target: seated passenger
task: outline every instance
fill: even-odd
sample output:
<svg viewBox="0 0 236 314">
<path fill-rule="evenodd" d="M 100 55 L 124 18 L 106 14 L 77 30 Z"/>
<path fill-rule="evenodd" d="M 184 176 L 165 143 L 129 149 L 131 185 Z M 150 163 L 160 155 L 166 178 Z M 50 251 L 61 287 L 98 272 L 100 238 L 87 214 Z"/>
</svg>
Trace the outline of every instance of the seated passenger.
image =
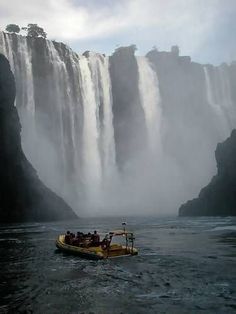
<svg viewBox="0 0 236 314">
<path fill-rule="evenodd" d="M 111 240 L 109 239 L 108 235 L 106 235 L 103 240 L 102 240 L 100 244 L 101 244 L 102 249 L 104 250 L 108 248 L 109 248 Z"/>
<path fill-rule="evenodd" d="M 94 246 L 99 246 L 100 244 L 100 237 L 96 230 L 95 230 L 92 236 L 92 240 L 91 238 L 92 242 L 91 245 Z"/>
<path fill-rule="evenodd" d="M 65 242 L 66 244 L 70 244 L 71 239 L 70 232 L 71 231 L 67 231 L 65 237 Z"/>
<path fill-rule="evenodd" d="M 73 245 L 80 246 L 80 245 L 83 241 L 83 233 L 79 232 L 78 231 L 75 240 L 74 238 Z"/>
<path fill-rule="evenodd" d="M 83 234 L 84 233 L 78 232 L 77 233 L 76 238 L 79 239 L 81 239 Z"/>
</svg>

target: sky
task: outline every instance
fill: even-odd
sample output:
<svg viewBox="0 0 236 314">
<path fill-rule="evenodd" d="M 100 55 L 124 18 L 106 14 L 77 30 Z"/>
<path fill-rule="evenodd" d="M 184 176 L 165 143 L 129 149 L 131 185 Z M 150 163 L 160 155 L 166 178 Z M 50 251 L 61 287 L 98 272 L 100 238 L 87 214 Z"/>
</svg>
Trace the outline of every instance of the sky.
<svg viewBox="0 0 236 314">
<path fill-rule="evenodd" d="M 230 62 L 236 59 L 236 0 L 39 0 L 0 0 L 0 28 L 4 29 L 7 24 L 14 23 L 22 27 L 30 23 L 36 23 L 46 31 L 49 39 L 65 42 L 74 50 L 81 53 L 87 50 L 110 54 L 118 47 L 132 44 L 136 44 L 138 49 L 136 54 L 144 55 L 155 46 L 161 51 L 169 51 L 172 45 L 179 45 L 181 55 L 190 55 L 194 62 L 219 64 L 223 62 Z"/>
</svg>

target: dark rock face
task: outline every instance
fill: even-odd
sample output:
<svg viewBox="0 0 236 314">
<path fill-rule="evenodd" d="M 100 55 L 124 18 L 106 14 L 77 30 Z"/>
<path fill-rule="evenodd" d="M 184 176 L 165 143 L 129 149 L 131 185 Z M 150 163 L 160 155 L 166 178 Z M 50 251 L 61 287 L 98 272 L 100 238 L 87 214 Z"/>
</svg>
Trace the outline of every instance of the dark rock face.
<svg viewBox="0 0 236 314">
<path fill-rule="evenodd" d="M 110 71 L 112 86 L 114 125 L 114 132 L 116 147 L 116 153 L 118 165 L 122 168 L 123 165 L 126 161 L 131 159 L 141 151 L 145 149 L 145 143 L 147 143 L 146 136 L 146 130 L 144 113 L 140 102 L 138 80 L 139 79 L 137 62 L 134 54 L 135 50 L 133 45 L 128 47 L 124 47 L 118 48 L 110 58 Z"/>
<path fill-rule="evenodd" d="M 218 171 L 217 175 L 213 177 L 209 185 L 202 189 L 200 193 L 198 198 L 191 200 L 181 206 L 179 210 L 179 216 L 223 216 L 236 215 L 236 130 L 233 130 L 230 137 L 224 142 L 217 145 L 215 153 Z"/>
<path fill-rule="evenodd" d="M 0 146 L 0 222 L 47 221 L 76 218 L 76 216 L 70 207 L 59 197 L 45 186 L 39 179 L 35 170 L 25 157 L 21 147 L 21 140 L 20 135 L 21 127 L 18 114 L 14 103 L 16 90 L 15 89 L 15 81 L 7 60 L 3 55 L 0 55 Z"/>
</svg>

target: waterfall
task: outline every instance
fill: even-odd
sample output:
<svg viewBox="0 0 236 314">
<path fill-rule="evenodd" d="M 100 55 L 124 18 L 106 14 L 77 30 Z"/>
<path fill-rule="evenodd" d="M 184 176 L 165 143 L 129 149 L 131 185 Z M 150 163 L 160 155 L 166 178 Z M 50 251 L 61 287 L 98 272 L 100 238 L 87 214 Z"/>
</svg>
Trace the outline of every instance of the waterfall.
<svg viewBox="0 0 236 314">
<path fill-rule="evenodd" d="M 204 180 L 208 180 L 208 174 L 212 175 L 211 158 L 215 145 L 229 135 L 230 131 L 236 124 L 234 82 L 235 70 L 233 66 L 222 65 L 218 67 L 189 63 L 189 71 L 185 71 L 185 63 L 170 53 L 156 52 L 145 57 L 135 57 L 129 49 L 122 47 L 111 57 L 89 52 L 79 55 L 62 43 L 47 40 L 43 38 L 32 38 L 14 34 L 0 32 L 0 51 L 8 58 L 16 79 L 17 98 L 15 104 L 19 113 L 22 126 L 22 141 L 24 150 L 44 183 L 60 195 L 76 210 L 106 210 L 110 213 L 113 208 L 119 212 L 122 205 L 124 212 L 130 208 L 144 208 L 147 204 L 155 210 L 157 204 L 169 204 L 169 193 L 174 191 L 173 203 L 179 202 L 194 195 Z M 198 169 L 192 160 L 197 152 L 199 156 Z M 201 150 L 195 149 L 201 141 Z M 162 87 L 160 96 L 159 81 Z M 118 168 L 115 160 L 119 162 Z"/>
<path fill-rule="evenodd" d="M 99 150 L 99 132 L 98 109 L 95 94 L 95 90 L 94 85 L 92 79 L 91 71 L 89 67 L 89 63 L 87 58 L 83 56 L 79 61 L 79 68 L 81 76 L 81 90 L 83 106 L 84 115 L 83 128 L 83 161 L 84 179 L 88 188 L 91 187 L 90 192 L 92 192 L 99 188 L 101 181 L 102 170 L 101 167 L 101 162 Z"/>
<path fill-rule="evenodd" d="M 230 109 L 232 106 L 231 90 L 230 85 L 229 72 L 228 74 L 227 67 L 225 66 L 220 66 L 218 69 L 218 74 L 221 87 L 221 102 L 223 107 L 225 107 L 225 109 Z"/>
<path fill-rule="evenodd" d="M 34 89 L 33 79 L 32 64 L 32 52 L 30 48 L 28 47 L 28 43 L 26 37 L 21 36 L 18 45 L 18 52 L 17 52 L 19 60 L 20 67 L 17 67 L 17 64 L 15 64 L 15 69 L 17 69 L 16 77 L 20 78 L 21 77 L 22 86 L 22 90 L 17 93 L 22 95 L 21 106 L 26 108 L 27 113 L 28 113 L 34 117 L 35 117 L 35 112 Z"/>
<path fill-rule="evenodd" d="M 32 63 L 32 51 L 28 45 L 27 38 L 23 36 L 17 36 L 16 46 L 16 50 L 14 52 L 13 45 L 13 37 L 6 33 L 0 32 L 0 50 L 8 59 L 10 63 L 11 68 L 16 78 L 17 90 L 16 106 L 19 108 L 25 107 L 26 113 L 34 118 L 35 113 L 34 90 L 33 80 Z"/>
<path fill-rule="evenodd" d="M 231 130 L 230 124 L 229 109 L 232 105 L 232 99 L 231 101 L 229 82 L 228 78 L 226 74 L 222 68 L 218 68 L 217 70 L 212 72 L 214 80 L 212 78 L 210 74 L 208 66 L 204 66 L 204 71 L 206 86 L 206 94 L 208 103 L 211 107 L 213 111 L 217 116 L 218 122 L 221 127 L 219 130 L 223 137 L 219 139 L 222 140 L 230 134 Z"/>
<path fill-rule="evenodd" d="M 94 83 L 97 105 L 102 117 L 100 126 L 101 146 L 102 151 L 101 152 L 103 167 L 104 171 L 104 175 L 107 179 L 112 175 L 115 168 L 115 150 L 114 135 L 113 122 L 112 103 L 111 86 L 111 82 L 109 72 L 109 58 L 98 54 L 93 53 L 92 55 L 90 52 L 89 58 L 89 62 L 91 70 L 93 82 Z"/>
<path fill-rule="evenodd" d="M 214 96 L 211 82 L 209 72 L 208 74 L 208 69 L 205 65 L 204 67 L 204 72 L 206 84 L 206 86 L 207 100 L 210 106 L 218 112 L 216 113 L 220 113 L 220 108 L 216 102 L 214 100 Z"/>
<path fill-rule="evenodd" d="M 64 122 L 64 113 L 67 109 L 70 116 L 72 116 L 71 112 L 71 108 L 70 93 L 68 92 L 69 84 L 65 63 L 61 59 L 54 45 L 51 41 L 46 41 L 47 48 L 49 56 L 49 62 L 52 68 L 52 77 L 50 83 L 52 89 L 54 94 L 54 101 L 57 107 L 54 113 L 58 115 L 60 138 L 60 151 L 62 158 L 63 172 L 66 172 L 66 162 L 67 164 L 66 155 L 66 150 L 65 146 L 66 140 L 66 132 Z M 66 175 L 66 173 L 63 174 Z"/>
<path fill-rule="evenodd" d="M 0 52 L 4 54 L 8 58 L 11 68 L 12 72 L 14 73 L 16 84 L 16 97 L 15 104 L 17 108 L 19 113 L 22 126 L 22 145 L 25 152 L 28 158 L 32 161 L 34 160 L 34 154 L 35 148 L 32 149 L 31 145 L 28 145 L 28 138 L 31 137 L 31 142 L 36 141 L 35 116 L 35 107 L 34 84 L 33 80 L 32 57 L 32 50 L 29 46 L 27 38 L 23 36 L 19 36 L 6 33 L 0 32 Z"/>
<path fill-rule="evenodd" d="M 40 176 L 46 184 L 68 199 L 71 195 L 71 190 L 85 198 L 98 200 L 102 193 L 102 187 L 107 186 L 106 182 L 110 180 L 115 172 L 115 150 L 112 105 L 111 83 L 109 71 L 109 58 L 95 53 L 89 53 L 87 57 L 78 55 L 70 49 L 66 49 L 66 57 L 62 54 L 65 49 L 62 44 L 42 39 L 40 43 L 41 52 L 44 56 L 39 55 L 33 46 L 38 42 L 32 41 L 29 48 L 29 38 L 22 36 L 0 32 L 0 51 L 9 59 L 11 67 L 15 75 L 17 86 L 16 106 L 20 114 L 23 129 L 22 134 L 23 147 L 28 157 L 38 170 Z M 33 66 L 39 64 L 44 67 L 42 71 L 46 70 L 43 80 L 37 76 L 35 85 L 33 74 Z M 35 98 L 40 102 L 36 110 Z M 42 151 L 47 151 L 47 154 L 43 154 L 39 157 Z M 35 59 L 31 60 L 33 50 Z M 36 87 L 37 95 L 33 94 Z"/>
<path fill-rule="evenodd" d="M 7 33 L 1 32 L 0 30 L 0 52 L 5 55 L 8 59 L 10 64 L 11 69 L 15 75 L 14 62 L 13 54 L 12 41 L 12 37 Z"/>
<path fill-rule="evenodd" d="M 146 123 L 148 134 L 150 149 L 155 152 L 157 148 L 159 151 L 161 148 L 161 98 L 159 90 L 159 84 L 157 75 L 151 67 L 146 57 L 137 57 L 138 70 L 139 76 L 139 87 L 141 103 L 144 111 Z"/>
</svg>

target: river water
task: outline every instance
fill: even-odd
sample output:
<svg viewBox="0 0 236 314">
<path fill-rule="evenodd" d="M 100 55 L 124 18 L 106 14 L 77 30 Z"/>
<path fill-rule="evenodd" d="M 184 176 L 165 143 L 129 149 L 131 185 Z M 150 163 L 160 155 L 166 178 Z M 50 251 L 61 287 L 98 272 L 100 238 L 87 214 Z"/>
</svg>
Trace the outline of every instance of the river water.
<svg viewBox="0 0 236 314">
<path fill-rule="evenodd" d="M 57 223 L 0 225 L 0 313 L 135 313 L 231 313 L 236 312 L 236 219 L 231 217 L 221 218 L 168 218 L 145 217 L 134 218 L 126 218 L 129 228 L 135 232 L 136 238 L 136 246 L 139 250 L 138 256 L 120 258 L 101 261 L 91 261 L 57 252 L 55 245 L 55 239 L 58 235 L 68 229 L 75 232 L 79 230 L 85 232 L 96 230 L 102 233 L 119 228 L 124 218 L 79 219 L 72 222 Z"/>
</svg>

